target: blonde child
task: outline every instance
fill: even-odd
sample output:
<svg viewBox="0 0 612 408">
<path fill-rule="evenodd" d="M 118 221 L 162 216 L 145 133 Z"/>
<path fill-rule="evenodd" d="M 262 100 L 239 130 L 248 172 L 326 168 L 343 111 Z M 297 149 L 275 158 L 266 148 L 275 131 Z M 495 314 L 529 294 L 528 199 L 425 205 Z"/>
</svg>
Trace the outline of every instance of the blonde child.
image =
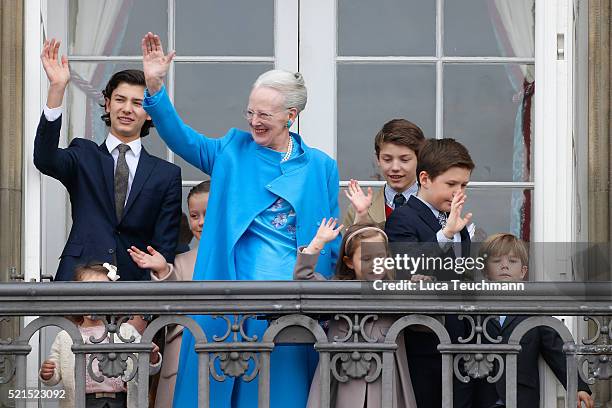
<svg viewBox="0 0 612 408">
<path fill-rule="evenodd" d="M 167 263 L 165 258 L 151 246 L 147 247 L 147 253 L 133 246 L 128 251 L 134 262 L 141 268 L 151 270 L 151 279 L 155 281 L 176 280 L 191 280 L 193 273 L 206 213 L 210 189 L 210 181 L 205 181 L 193 187 L 189 192 L 187 198 L 189 227 L 196 241 L 195 247 L 188 251 L 177 255 L 173 264 Z M 161 371 L 155 401 L 155 408 L 166 408 L 172 406 L 178 368 L 180 351 L 183 331 L 183 327 L 178 325 L 168 326 L 166 336 L 163 357 L 164 362 Z"/>
<path fill-rule="evenodd" d="M 520 341 L 521 349 L 518 355 L 517 380 L 517 408 L 530 408 L 540 406 L 540 383 L 538 367 L 539 356 L 542 356 L 560 382 L 566 387 L 567 374 L 562 338 L 552 329 L 545 326 L 539 326 L 527 332 Z M 478 255 L 484 258 L 485 267 L 483 272 L 486 279 L 494 281 L 524 281 L 528 272 L 528 251 L 525 243 L 510 233 L 499 233 L 488 237 L 482 244 Z M 468 384 L 460 384 L 456 381 L 457 387 L 454 394 L 454 406 L 458 408 L 479 408 L 504 407 L 506 398 L 505 391 L 505 373 L 500 380 L 492 384 L 484 379 L 472 379 Z M 492 338 L 502 337 L 502 343 L 507 343 L 510 336 L 517 325 L 530 316 L 500 316 L 496 319 L 490 319 L 485 329 Z M 578 377 L 577 407 L 594 408 L 594 402 L 590 395 L 590 388 Z"/>
<path fill-rule="evenodd" d="M 393 271 L 377 274 L 373 272 L 373 263 L 375 258 L 389 256 L 388 241 L 386 233 L 374 223 L 354 224 L 346 231 L 341 247 L 336 273 L 333 279 L 342 280 L 360 280 L 393 279 Z M 334 400 L 330 406 L 337 408 L 376 408 L 381 407 L 382 395 L 382 383 L 380 375 L 374 382 L 368 383 L 364 378 L 354 379 L 347 382 L 338 382 Z M 338 226 L 335 219 L 323 219 L 316 235 L 307 247 L 299 248 L 297 261 L 294 271 L 294 279 L 307 280 L 325 280 L 322 276 L 314 271 L 319 253 L 325 244 L 334 240 L 344 226 Z M 394 407 L 416 408 L 416 404 L 405 353 L 403 332 L 397 338 L 398 347 L 395 357 Z M 395 319 L 382 317 L 377 320 L 369 320 L 365 326 L 365 334 L 379 342 L 384 342 L 386 333 Z M 308 400 L 308 408 L 320 408 L 320 377 L 318 368 L 312 383 Z M 329 339 L 345 337 L 349 329 L 347 322 L 342 319 L 330 321 L 328 335 Z"/>
<path fill-rule="evenodd" d="M 65 331 L 60 331 L 52 344 L 50 356 L 43 362 L 39 374 L 41 380 L 45 385 L 52 386 L 62 382 L 65 392 L 65 398 L 60 399 L 60 408 L 71 408 L 75 406 L 75 385 L 74 381 L 75 357 L 71 349 L 73 343 L 69 334 Z M 107 406 L 113 408 L 137 408 L 137 389 L 135 378 L 126 384 L 121 378 L 104 378 L 103 382 L 96 382 L 86 371 L 86 407 L 96 407 Z M 90 264 L 86 266 L 77 267 L 75 271 L 75 281 L 90 282 L 107 282 L 119 279 L 115 266 L 107 264 Z M 105 333 L 105 323 L 92 316 L 83 316 L 75 319 L 81 333 L 84 343 L 91 343 L 90 338 L 99 339 Z M 121 324 L 119 331 L 121 336 L 125 339 L 135 338 L 134 342 L 139 342 L 141 337 L 138 331 L 130 324 Z M 156 345 L 151 354 L 151 375 L 160 368 L 161 358 Z M 128 367 L 124 375 L 129 375 L 135 368 L 131 359 L 128 359 Z M 95 374 L 101 377 L 97 361 L 93 361 L 92 367 Z M 121 341 L 116 334 L 113 334 L 115 343 Z M 103 342 L 104 344 L 110 341 L 108 336 Z M 88 354 L 87 359 L 91 358 Z"/>
</svg>

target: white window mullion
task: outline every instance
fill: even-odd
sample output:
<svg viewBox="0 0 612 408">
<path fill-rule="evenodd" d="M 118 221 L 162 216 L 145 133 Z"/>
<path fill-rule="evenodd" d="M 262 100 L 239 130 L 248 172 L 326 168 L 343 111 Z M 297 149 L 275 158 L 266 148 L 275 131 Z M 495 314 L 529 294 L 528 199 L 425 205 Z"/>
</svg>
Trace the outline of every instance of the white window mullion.
<svg viewBox="0 0 612 408">
<path fill-rule="evenodd" d="M 32 160 L 32 154 L 34 146 L 34 139 L 43 101 L 43 94 L 46 90 L 40 55 L 42 49 L 43 35 L 42 12 L 46 13 L 47 5 L 45 0 L 39 1 L 28 1 L 24 3 L 24 43 L 23 86 L 24 105 L 23 114 L 23 147 L 22 156 L 23 162 L 22 225 L 21 245 L 22 249 L 22 271 L 26 281 L 39 278 L 41 267 L 41 239 L 42 235 L 41 218 L 42 213 L 41 192 L 41 174 L 35 167 Z M 27 386 L 34 388 L 38 386 L 39 349 L 39 336 L 37 332 L 32 338 L 30 343 L 32 350 L 27 359 Z M 36 317 L 25 317 L 23 322 L 25 326 Z"/>
<path fill-rule="evenodd" d="M 275 68 L 288 70 L 293 72 L 298 71 L 299 67 L 298 61 L 299 21 L 299 0 L 275 0 L 274 55 Z"/>
<path fill-rule="evenodd" d="M 176 49 L 175 38 L 175 0 L 168 0 L 168 19 L 167 23 L 168 35 L 168 42 L 166 52 Z M 174 88 L 175 90 L 174 81 L 176 59 L 171 64 L 166 80 L 167 91 L 171 100 L 174 101 Z M 173 151 L 166 147 L 166 160 L 172 163 L 175 161 L 175 156 Z"/>
<path fill-rule="evenodd" d="M 436 7 L 436 105 L 435 103 L 436 108 L 435 117 L 436 125 L 435 136 L 437 140 L 443 138 L 443 74 L 444 68 L 442 59 L 444 51 L 443 46 L 444 10 L 444 0 L 437 0 Z"/>
<path fill-rule="evenodd" d="M 572 102 L 573 98 L 573 4 L 574 0 L 560 0 L 553 2 L 546 0 L 536 0 L 535 67 L 535 82 L 536 86 L 535 101 L 534 176 L 535 183 L 533 228 L 534 242 L 561 242 L 568 243 L 575 240 L 575 221 L 576 207 L 573 150 L 572 146 L 573 114 Z M 549 249 L 542 254 L 535 256 L 535 280 L 572 280 L 572 265 L 566 253 L 555 253 Z M 551 370 L 540 360 L 539 369 L 544 374 L 541 378 L 542 397 L 540 407 L 557 406 L 557 385 Z M 575 336 L 578 331 L 578 321 L 572 317 L 561 318 Z M 556 245 L 559 251 L 567 252 L 561 245 Z M 572 402 L 565 402 L 570 406 Z"/>
<path fill-rule="evenodd" d="M 308 102 L 305 111 L 301 114 L 300 131 L 306 142 L 309 146 L 318 148 L 336 159 L 337 134 L 336 109 L 337 94 L 336 77 L 337 34 L 336 25 L 337 2 L 330 0 L 309 0 L 300 2 L 300 26 L 305 28 L 299 32 L 299 70 L 304 76 L 308 90 Z"/>
<path fill-rule="evenodd" d="M 538 0 L 536 4 L 536 34 L 535 55 L 536 53 L 535 80 L 537 89 L 535 96 L 534 186 L 534 241 L 539 242 L 571 242 L 574 238 L 574 190 L 572 150 L 572 96 L 573 92 L 572 85 L 571 58 L 573 58 L 572 41 L 572 23 L 568 21 L 571 17 L 569 10 L 571 1 L 563 0 L 553 2 Z M 558 43 L 558 35 L 564 37 L 564 44 Z M 558 55 L 559 47 L 563 47 L 564 55 Z"/>
</svg>

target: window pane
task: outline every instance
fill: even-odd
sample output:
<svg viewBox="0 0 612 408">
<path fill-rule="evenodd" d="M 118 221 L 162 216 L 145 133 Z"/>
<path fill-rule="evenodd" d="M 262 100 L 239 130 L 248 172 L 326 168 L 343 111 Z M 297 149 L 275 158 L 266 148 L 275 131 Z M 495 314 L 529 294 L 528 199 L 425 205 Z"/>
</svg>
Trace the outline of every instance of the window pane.
<svg viewBox="0 0 612 408">
<path fill-rule="evenodd" d="M 159 34 L 163 44 L 167 47 L 167 0 L 70 0 L 69 7 L 69 55 L 99 56 L 132 55 L 142 55 L 141 46 L 142 37 L 149 31 Z"/>
<path fill-rule="evenodd" d="M 473 241 L 482 241 L 489 235 L 508 232 L 526 241 L 531 241 L 532 206 L 533 191 L 514 188 L 468 188 L 464 213 L 473 212 L 472 220 L 477 228 Z"/>
<path fill-rule="evenodd" d="M 444 1 L 444 50 L 446 56 L 488 56 L 517 57 L 534 57 L 535 36 L 534 29 L 535 19 L 534 15 L 535 9 L 534 0 L 462 0 L 460 1 Z"/>
<path fill-rule="evenodd" d="M 427 138 L 435 136 L 435 66 L 431 64 L 339 64 L 338 68 L 337 139 L 337 153 L 339 169 L 341 179 L 381 180 L 376 166 L 374 148 L 374 137 L 385 122 L 395 118 L 405 118 L 415 123 L 422 128 Z"/>
<path fill-rule="evenodd" d="M 472 176 L 473 181 L 511 181 L 522 182 L 531 180 L 531 163 L 533 152 L 531 140 L 533 140 L 533 96 L 529 96 L 532 83 L 525 78 L 533 78 L 533 66 L 511 64 L 495 65 L 463 64 L 446 64 L 444 70 L 444 137 L 457 139 L 469 149 L 476 166 Z"/>
<path fill-rule="evenodd" d="M 436 20 L 435 1 L 411 0 L 338 0 L 338 55 L 349 56 L 435 56 L 435 36 Z"/>
<path fill-rule="evenodd" d="M 217 55 L 274 56 L 274 0 L 226 0 L 222 1 L 214 0 L 181 0 L 176 2 L 176 49 L 182 55 Z"/>
<path fill-rule="evenodd" d="M 175 73 L 175 102 L 176 108 L 184 122 L 199 132 L 211 137 L 221 137 L 232 127 L 247 129 L 248 125 L 242 117 L 242 112 L 246 107 L 253 82 L 260 74 L 273 68 L 273 64 L 265 63 L 177 63 Z M 182 167 L 183 180 L 203 180 L 207 178 L 201 171 L 186 163 L 177 156 L 175 162 Z"/>
</svg>

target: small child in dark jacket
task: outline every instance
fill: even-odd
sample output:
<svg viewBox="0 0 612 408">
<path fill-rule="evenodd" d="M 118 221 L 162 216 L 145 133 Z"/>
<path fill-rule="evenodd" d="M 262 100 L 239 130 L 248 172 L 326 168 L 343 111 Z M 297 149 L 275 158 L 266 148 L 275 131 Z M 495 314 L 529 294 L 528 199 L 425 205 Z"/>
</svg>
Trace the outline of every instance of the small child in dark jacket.
<svg viewBox="0 0 612 408">
<path fill-rule="evenodd" d="M 540 406 L 538 359 L 541 355 L 561 383 L 566 387 L 566 360 L 563 351 L 563 341 L 557 332 L 550 327 L 540 326 L 529 330 L 520 341 L 521 349 L 518 355 L 517 370 L 517 408 L 531 408 Z M 480 250 L 480 255 L 485 258 L 485 277 L 492 281 L 524 281 L 528 271 L 528 252 L 525 244 L 512 234 L 502 233 L 493 235 L 486 239 Z M 458 408 L 492 408 L 505 407 L 505 374 L 495 384 L 488 383 L 486 379 L 470 379 L 469 383 L 455 387 L 454 406 Z M 486 329 L 492 338 L 502 337 L 502 344 L 507 342 L 515 327 L 530 316 L 499 316 L 499 320 L 489 319 Z M 594 403 L 588 385 L 578 378 L 577 406 L 581 407 L 594 408 Z"/>
</svg>

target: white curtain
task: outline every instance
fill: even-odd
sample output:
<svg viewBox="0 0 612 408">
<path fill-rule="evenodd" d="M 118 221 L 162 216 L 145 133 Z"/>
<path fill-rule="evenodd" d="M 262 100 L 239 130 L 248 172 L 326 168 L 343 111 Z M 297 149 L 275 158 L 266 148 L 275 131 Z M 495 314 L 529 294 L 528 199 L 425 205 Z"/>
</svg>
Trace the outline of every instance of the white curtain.
<svg viewBox="0 0 612 408">
<path fill-rule="evenodd" d="M 74 3 L 74 9 L 70 11 L 75 17 L 71 20 L 70 34 L 74 39 L 71 43 L 69 54 L 74 55 L 100 56 L 109 55 L 120 46 L 127 23 L 133 0 L 80 0 Z M 99 134 L 104 124 L 99 117 L 102 113 L 97 106 L 104 101 L 101 90 L 110 76 L 105 69 L 105 64 L 93 63 L 72 63 L 71 79 L 73 86 L 70 93 L 69 115 L 70 123 L 68 130 L 69 138 L 82 137 L 97 139 L 94 135 Z"/>
<path fill-rule="evenodd" d="M 535 46 L 535 0 L 489 0 L 488 6 L 498 45 L 502 56 L 533 57 Z M 533 65 L 506 65 L 508 77 L 515 91 L 514 100 L 519 103 L 515 119 L 513 151 L 513 181 L 524 181 L 529 180 L 533 127 L 533 117 L 534 107 L 532 103 L 535 84 L 534 75 L 535 70 Z M 511 208 L 511 232 L 517 236 L 529 240 L 531 219 L 531 192 L 513 192 Z"/>
</svg>

